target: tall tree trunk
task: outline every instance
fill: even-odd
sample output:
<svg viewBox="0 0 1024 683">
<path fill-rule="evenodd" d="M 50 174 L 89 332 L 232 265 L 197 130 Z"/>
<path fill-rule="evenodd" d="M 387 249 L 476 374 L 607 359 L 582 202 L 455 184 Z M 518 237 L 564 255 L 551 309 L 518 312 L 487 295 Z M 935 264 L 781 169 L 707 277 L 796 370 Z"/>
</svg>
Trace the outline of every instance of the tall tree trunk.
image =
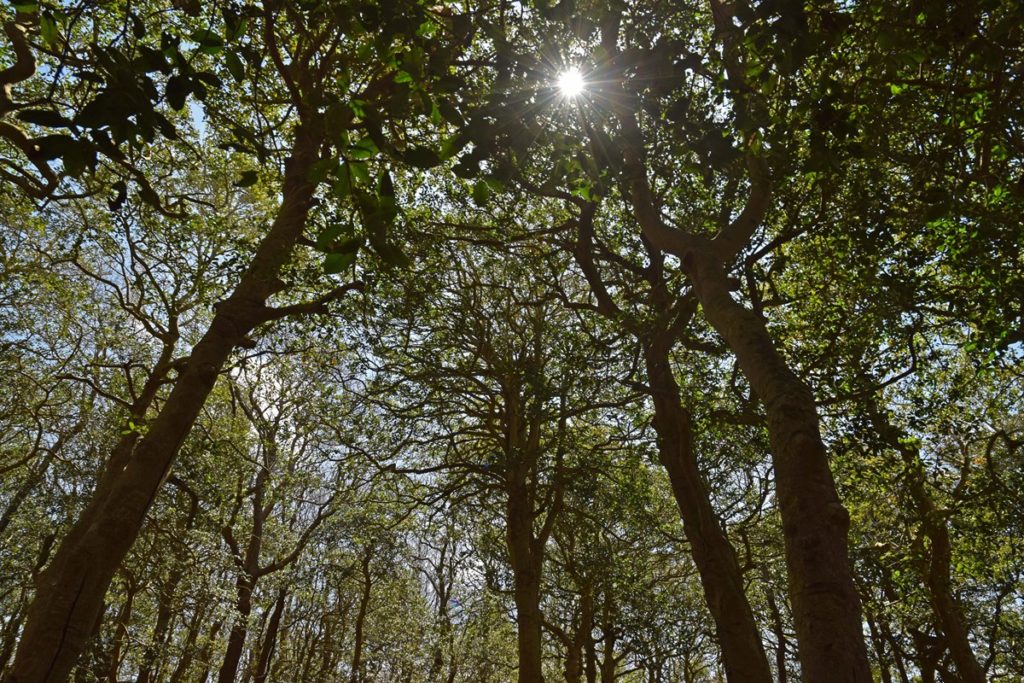
<svg viewBox="0 0 1024 683">
<path fill-rule="evenodd" d="M 0 680 L 2 680 L 3 675 L 6 670 L 8 662 L 13 654 L 17 639 L 17 634 L 20 629 L 21 623 L 24 617 L 26 602 L 23 595 L 16 610 L 12 613 L 8 615 L 7 619 L 0 634 Z"/>
<path fill-rule="evenodd" d="M 361 559 L 361 569 L 363 577 L 363 584 L 354 627 L 354 643 L 353 654 L 350 667 L 350 676 L 349 683 L 358 683 L 361 679 L 362 657 L 364 642 L 364 634 L 365 620 L 368 612 L 372 591 L 372 578 L 370 570 L 371 554 L 368 550 Z"/>
<path fill-rule="evenodd" d="M 774 345 L 761 317 L 733 300 L 724 270 L 711 256 L 689 252 L 683 257 L 705 316 L 736 356 L 739 366 L 765 407 L 776 478 L 776 490 L 782 522 L 794 623 L 796 628 L 803 679 L 807 683 L 871 683 L 871 677 L 863 635 L 859 597 L 853 581 L 847 542 L 849 516 L 838 497 L 821 434 L 814 397 L 807 385 L 791 370 Z"/>
<path fill-rule="evenodd" d="M 520 683 L 542 683 L 542 615 L 540 609 L 540 590 L 542 557 L 534 541 L 534 513 L 525 480 L 525 472 L 521 477 L 511 473 L 506 509 L 507 541 L 514 581 L 514 599 L 516 610 L 518 668 L 518 679 Z M 513 465 L 510 470 L 521 466 Z"/>
<path fill-rule="evenodd" d="M 600 683 L 614 683 L 618 662 L 615 656 L 615 648 L 618 633 L 615 624 L 615 607 L 613 603 L 611 589 L 605 591 L 605 600 L 603 600 L 601 625 L 602 633 L 602 655 L 599 668 Z"/>
<path fill-rule="evenodd" d="M 804 683 L 872 683 L 863 633 L 859 598 L 852 576 L 847 543 L 849 516 L 838 497 L 821 434 L 814 397 L 808 386 L 791 370 L 777 349 L 760 316 L 733 300 L 724 267 L 745 245 L 768 209 L 770 195 L 767 169 L 751 174 L 752 191 L 743 212 L 712 241 L 665 224 L 647 178 L 643 135 L 633 111 L 624 106 L 615 112 L 621 129 L 620 139 L 629 199 L 644 237 L 656 247 L 679 258 L 692 283 L 707 320 L 730 348 L 742 371 L 766 409 L 786 555 L 792 606 Z M 617 52 L 618 20 L 613 17 L 602 30 L 602 43 L 611 55 Z"/>
<path fill-rule="evenodd" d="M 275 220 L 233 293 L 218 308 L 209 328 L 195 347 L 163 406 L 121 471 L 116 474 L 106 496 L 93 498 L 85 512 L 63 540 L 51 564 L 40 577 L 37 590 L 17 653 L 11 678 L 12 683 L 43 683 L 64 681 L 84 647 L 111 580 L 140 531 L 146 515 L 230 353 L 257 325 L 266 320 L 266 299 L 282 287 L 279 275 L 304 228 L 315 188 L 308 172 L 318 157 L 321 136 L 303 125 L 299 126 L 284 181 L 282 202 Z"/>
<path fill-rule="evenodd" d="M 654 426 L 658 436 L 659 457 L 668 474 L 694 560 L 698 570 L 706 602 L 715 624 L 727 678 L 732 683 L 774 683 L 753 612 L 745 595 L 742 573 L 736 553 L 713 509 L 708 491 L 696 461 L 690 413 L 681 404 L 679 387 L 672 373 L 669 356 L 672 335 L 660 334 L 643 345 L 649 383 L 655 409 Z"/>
<path fill-rule="evenodd" d="M 580 587 L 581 592 L 579 617 L 572 637 L 566 644 L 567 649 L 566 662 L 564 672 L 567 683 L 580 683 L 584 672 L 584 660 L 588 642 L 592 641 L 592 634 L 594 623 L 594 610 L 593 589 L 591 584 L 588 582 Z"/>
<path fill-rule="evenodd" d="M 893 683 L 889 663 L 887 660 L 885 650 L 885 644 L 879 633 L 876 625 L 870 614 L 866 614 L 866 620 L 869 627 L 870 640 L 874 648 L 881 679 L 881 683 Z"/>
<path fill-rule="evenodd" d="M 223 662 L 218 674 L 218 683 L 234 683 L 248 633 L 248 621 L 251 614 L 252 604 L 252 595 L 255 585 L 255 578 L 244 572 L 236 581 L 236 592 L 235 619 L 230 632 Z"/>
<path fill-rule="evenodd" d="M 270 671 L 270 667 L 277 641 L 279 629 L 287 598 L 287 589 L 282 588 L 279 592 L 268 623 L 266 633 L 261 647 L 254 679 L 255 683 L 265 683 Z"/>
<path fill-rule="evenodd" d="M 157 660 L 160 652 L 165 644 L 166 637 L 173 614 L 173 602 L 175 593 L 182 576 L 182 571 L 174 570 L 170 575 L 166 584 L 161 587 L 158 601 L 157 616 L 150 643 L 145 650 L 136 683 L 150 683 L 154 680 Z"/>
<path fill-rule="evenodd" d="M 587 683 L 597 683 L 597 667 L 596 644 L 591 634 L 588 633 L 588 638 L 585 644 L 585 674 Z"/>
<path fill-rule="evenodd" d="M 198 659 L 204 666 L 196 680 L 205 683 L 209 677 L 211 666 L 211 653 L 213 644 L 223 625 L 222 621 L 215 621 L 210 628 L 209 634 L 199 651 Z"/>
<path fill-rule="evenodd" d="M 787 683 L 788 679 L 788 674 L 786 666 L 786 653 L 788 648 L 788 644 L 781 612 L 777 601 L 770 586 L 766 581 L 766 587 L 767 603 L 772 616 L 772 628 L 777 641 L 776 650 L 776 661 L 777 677 L 778 683 Z"/>
<path fill-rule="evenodd" d="M 108 665 L 107 680 L 111 683 L 118 683 L 118 673 L 121 663 L 124 644 L 128 636 L 128 627 L 133 613 L 134 599 L 139 590 L 130 579 L 124 602 L 115 621 L 114 628 L 114 635 L 108 658 Z"/>
<path fill-rule="evenodd" d="M 194 658 L 195 644 L 198 638 L 199 631 L 207 612 L 207 604 L 203 603 L 197 606 L 192 619 L 190 620 L 185 640 L 182 647 L 182 655 L 171 674 L 169 679 L 169 683 L 179 683 L 188 671 Z"/>
</svg>

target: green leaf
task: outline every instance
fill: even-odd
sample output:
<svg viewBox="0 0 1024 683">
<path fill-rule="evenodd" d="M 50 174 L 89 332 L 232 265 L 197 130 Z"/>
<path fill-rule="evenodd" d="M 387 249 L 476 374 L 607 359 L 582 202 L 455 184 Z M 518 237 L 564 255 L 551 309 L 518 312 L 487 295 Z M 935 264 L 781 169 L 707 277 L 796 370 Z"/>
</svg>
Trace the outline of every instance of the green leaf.
<svg viewBox="0 0 1024 683">
<path fill-rule="evenodd" d="M 234 187 L 245 188 L 254 185 L 258 180 L 258 173 L 254 170 L 248 170 L 243 172 L 238 180 L 233 183 Z"/>
<path fill-rule="evenodd" d="M 40 109 L 27 109 L 16 112 L 16 118 L 27 123 L 49 127 L 69 127 L 72 123 L 56 111 Z"/>
<path fill-rule="evenodd" d="M 478 180 L 474 185 L 472 191 L 472 197 L 474 201 L 478 206 L 485 206 L 491 195 L 491 189 L 488 183 L 484 180 Z"/>
<path fill-rule="evenodd" d="M 373 140 L 367 137 L 357 142 L 349 148 L 349 155 L 355 159 L 368 159 L 373 157 L 380 152 Z"/>
<path fill-rule="evenodd" d="M 441 157 L 431 149 L 422 147 L 416 147 L 406 151 L 402 158 L 408 163 L 419 168 L 431 168 L 441 164 Z"/>
<path fill-rule="evenodd" d="M 224 39 L 213 29 L 208 28 L 194 31 L 190 38 L 197 43 L 203 48 L 222 48 L 224 45 Z"/>
<path fill-rule="evenodd" d="M 160 131 L 166 138 L 174 140 L 178 138 L 177 132 L 173 124 L 164 115 L 159 112 L 153 112 L 156 124 Z"/>
<path fill-rule="evenodd" d="M 316 241 L 316 248 L 321 251 L 329 253 L 338 250 L 331 248 L 336 239 L 346 232 L 351 232 L 351 227 L 349 224 L 340 222 L 332 222 L 322 229 L 318 235 Z"/>
<path fill-rule="evenodd" d="M 336 198 L 343 199 L 349 196 L 353 192 L 351 171 L 347 164 L 341 166 L 336 174 L 336 178 L 332 185 L 332 190 Z"/>
<path fill-rule="evenodd" d="M 337 169 L 338 163 L 336 159 L 330 158 L 319 160 L 313 164 L 308 173 L 308 179 L 312 182 L 317 184 L 325 181 L 330 173 Z"/>
<path fill-rule="evenodd" d="M 127 198 L 127 185 L 123 180 L 119 180 L 112 185 L 112 189 L 116 190 L 116 194 L 113 199 L 108 201 L 108 206 L 111 211 L 117 211 L 123 206 Z"/>
<path fill-rule="evenodd" d="M 69 135 L 47 135 L 33 140 L 35 147 L 40 158 L 47 161 L 62 157 L 69 146 L 75 142 Z"/>
<path fill-rule="evenodd" d="M 245 65 L 236 52 L 225 52 L 225 58 L 227 69 L 236 82 L 242 82 L 245 77 Z"/>
<path fill-rule="evenodd" d="M 87 143 L 80 141 L 75 141 L 75 143 L 66 145 L 62 160 L 64 173 L 71 177 L 78 178 L 85 172 L 86 168 L 91 167 L 95 168 L 96 160 L 96 152 L 93 147 Z"/>
<path fill-rule="evenodd" d="M 342 272 L 354 263 L 358 251 L 351 251 L 349 252 L 336 252 L 325 255 L 323 265 L 323 269 L 326 274 L 336 274 Z"/>
<path fill-rule="evenodd" d="M 215 73 L 203 71 L 205 72 L 198 72 L 194 74 L 194 79 L 195 79 L 213 88 L 219 89 L 223 87 L 223 82 Z"/>
<path fill-rule="evenodd" d="M 403 70 L 399 70 L 394 79 L 394 83 L 409 83 L 413 81 L 412 75 L 407 72 Z"/>
<path fill-rule="evenodd" d="M 48 11 L 41 15 L 39 20 L 40 24 L 40 34 L 44 42 L 48 47 L 52 47 L 56 46 L 60 36 L 58 28 L 53 16 Z"/>
<path fill-rule="evenodd" d="M 129 16 L 132 26 L 132 32 L 134 37 L 140 39 L 146 35 L 146 28 L 143 22 L 134 12 L 130 12 Z"/>
<path fill-rule="evenodd" d="M 188 95 L 191 91 L 191 83 L 187 78 L 181 75 L 175 75 L 168 79 L 166 87 L 166 99 L 169 105 L 174 109 L 179 111 L 184 108 Z"/>
<path fill-rule="evenodd" d="M 12 5 L 16 12 L 20 13 L 31 14 L 35 13 L 39 8 L 38 3 L 34 2 L 14 1 Z"/>
<path fill-rule="evenodd" d="M 365 118 L 366 114 L 366 110 L 365 108 L 366 102 L 362 100 L 358 99 L 354 99 L 349 102 L 349 107 L 352 111 L 354 115 L 360 118 Z"/>
<path fill-rule="evenodd" d="M 428 20 L 421 23 L 416 32 L 417 36 L 428 38 L 435 34 L 439 26 L 433 21 L 428 19 Z"/>
<path fill-rule="evenodd" d="M 346 163 L 351 173 L 352 180 L 360 184 L 367 184 L 371 181 L 369 170 L 366 163 L 358 161 L 350 161 Z"/>
<path fill-rule="evenodd" d="M 224 6 L 221 11 L 225 24 L 225 36 L 228 41 L 233 41 L 242 35 L 247 27 L 248 17 L 239 15 L 236 11 L 229 6 Z"/>
</svg>

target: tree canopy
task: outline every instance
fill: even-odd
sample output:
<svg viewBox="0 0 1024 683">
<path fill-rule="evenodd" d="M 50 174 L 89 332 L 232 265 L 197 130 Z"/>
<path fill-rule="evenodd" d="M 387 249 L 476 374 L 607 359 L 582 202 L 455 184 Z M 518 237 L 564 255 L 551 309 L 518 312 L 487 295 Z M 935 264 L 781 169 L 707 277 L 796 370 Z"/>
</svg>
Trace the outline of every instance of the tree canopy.
<svg viewBox="0 0 1024 683">
<path fill-rule="evenodd" d="M 459 682 L 903 682 L 1024 680 L 1024 223 L 1024 8 L 1011 1 L 848 0 L 455 0 L 134 0 L 105 3 L 14 0 L 0 10 L 0 533 L 0 679 L 11 683 L 235 681 Z"/>
</svg>

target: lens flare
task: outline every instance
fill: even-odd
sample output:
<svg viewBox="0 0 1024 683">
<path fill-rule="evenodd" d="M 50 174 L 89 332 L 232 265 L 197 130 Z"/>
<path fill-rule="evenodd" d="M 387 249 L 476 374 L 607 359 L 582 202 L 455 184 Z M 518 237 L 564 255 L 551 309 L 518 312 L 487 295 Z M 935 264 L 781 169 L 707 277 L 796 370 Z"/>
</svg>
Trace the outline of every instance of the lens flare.
<svg viewBox="0 0 1024 683">
<path fill-rule="evenodd" d="M 562 95 L 566 97 L 574 97 L 580 94 L 586 85 L 582 75 L 579 70 L 575 68 L 571 68 L 561 73 L 558 77 L 557 82 L 557 86 Z"/>
</svg>

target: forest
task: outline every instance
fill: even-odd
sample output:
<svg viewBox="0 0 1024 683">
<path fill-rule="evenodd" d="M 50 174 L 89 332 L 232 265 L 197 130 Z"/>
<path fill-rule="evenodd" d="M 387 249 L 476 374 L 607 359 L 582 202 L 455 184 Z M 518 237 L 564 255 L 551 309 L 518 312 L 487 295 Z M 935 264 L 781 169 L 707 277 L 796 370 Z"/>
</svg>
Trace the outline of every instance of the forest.
<svg viewBox="0 0 1024 683">
<path fill-rule="evenodd" d="M 15 683 L 1023 683 L 1024 670 L 1024 4 L 1011 0 L 5 0 L 0 13 L 0 681 Z"/>
</svg>

